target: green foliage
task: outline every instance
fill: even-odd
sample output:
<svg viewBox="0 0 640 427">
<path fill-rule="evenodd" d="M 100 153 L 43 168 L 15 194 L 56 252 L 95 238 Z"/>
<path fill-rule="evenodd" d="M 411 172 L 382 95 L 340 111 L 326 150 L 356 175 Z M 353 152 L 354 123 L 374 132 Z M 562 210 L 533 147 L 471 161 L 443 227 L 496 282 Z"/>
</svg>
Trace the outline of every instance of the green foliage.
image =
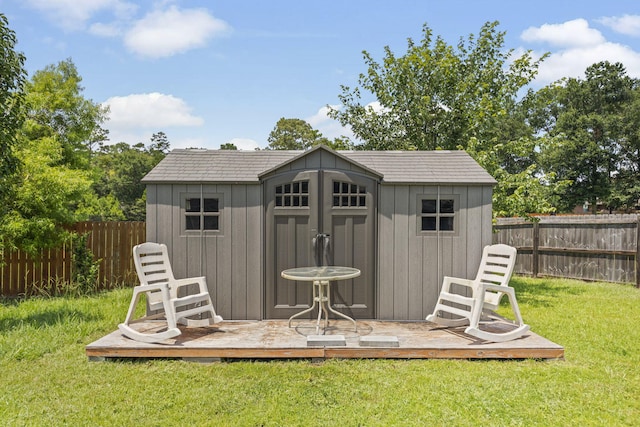
<svg viewBox="0 0 640 427">
<path fill-rule="evenodd" d="M 359 86 L 354 89 L 344 86 L 340 97 L 342 107 L 330 109 L 329 115 L 349 127 L 362 142 L 356 149 L 385 150 L 467 150 L 499 183 L 494 194 L 495 214 L 511 216 L 526 216 L 531 213 L 551 212 L 555 210 L 548 200 L 549 190 L 536 162 L 537 148 L 532 129 L 526 122 L 526 108 L 519 99 L 520 92 L 533 78 L 542 59 L 533 60 L 529 52 L 514 58 L 514 51 L 504 47 L 504 33 L 497 30 L 498 22 L 484 24 L 478 36 L 470 35 L 455 47 L 448 44 L 440 37 L 434 37 L 430 28 L 424 25 L 423 38 L 418 44 L 409 38 L 406 54 L 398 57 L 386 46 L 384 60 L 379 64 L 369 53 L 363 52 L 368 72 L 360 75 Z M 377 102 L 363 105 L 363 92 L 371 93 Z"/>
<path fill-rule="evenodd" d="M 534 61 L 529 52 L 512 59 L 513 51 L 504 48 L 504 33 L 497 31 L 497 21 L 483 26 L 478 37 L 470 35 L 465 42 L 462 38 L 455 48 L 439 37 L 434 38 L 431 29 L 425 25 L 423 29 L 423 38 L 418 44 L 409 38 L 406 54 L 397 57 L 387 46 L 382 64 L 365 51 L 363 55 L 369 71 L 360 75 L 359 86 L 354 89 L 344 86 L 340 97 L 343 107 L 330 109 L 329 115 L 349 127 L 363 143 L 358 148 L 377 150 L 425 150 L 465 148 L 472 137 L 489 144 L 497 136 L 496 125 L 507 113 L 518 93 L 534 76 L 540 61 Z M 376 106 L 362 104 L 362 92 L 371 93 L 377 102 Z"/>
<path fill-rule="evenodd" d="M 26 79 L 26 72 L 24 67 L 25 57 L 22 53 L 16 52 L 15 47 L 17 40 L 15 34 L 9 27 L 8 20 L 4 14 L 0 12 L 0 112 L 0 171 L 0 221 L 6 215 L 8 204 L 14 197 L 13 192 L 19 169 L 19 161 L 15 155 L 16 135 L 21 126 L 24 119 L 23 101 L 24 97 L 23 87 Z M 0 254 L 4 249 L 5 241 L 0 238 Z"/>
<path fill-rule="evenodd" d="M 535 107 L 532 112 L 533 122 L 541 136 L 541 163 L 546 173 L 553 173 L 552 183 L 561 180 L 571 182 L 563 191 L 553 191 L 560 210 L 568 211 L 588 200 L 594 209 L 600 201 L 610 209 L 633 206 L 640 197 L 638 174 L 640 170 L 640 138 L 640 122 L 637 110 L 640 87 L 637 81 L 627 76 L 623 65 L 619 63 L 614 64 L 604 61 L 586 68 L 584 79 L 572 78 L 564 79 L 532 96 Z"/>
<path fill-rule="evenodd" d="M 0 364 L 2 368 L 0 414 L 4 425 L 291 425 L 436 425 L 471 426 L 484 425 L 571 426 L 638 425 L 640 421 L 640 372 L 640 332 L 637 327 L 640 292 L 631 286 L 552 279 L 534 279 L 515 277 L 510 284 L 516 288 L 522 314 L 534 332 L 565 346 L 565 361 L 368 360 L 282 361 L 199 364 L 173 360 L 152 360 L 136 363 L 124 360 L 105 363 L 87 362 L 84 346 L 114 330 L 126 313 L 132 290 L 120 289 L 86 297 L 5 301 L 0 304 Z"/>
<path fill-rule="evenodd" d="M 153 135 L 151 145 L 147 148 L 141 143 L 131 146 L 123 142 L 112 145 L 102 145 L 94 160 L 98 176 L 94 183 L 94 187 L 103 204 L 109 203 L 112 208 L 114 218 L 120 209 L 122 213 L 122 219 L 136 221 L 144 221 L 146 217 L 146 201 L 145 184 L 141 182 L 142 178 L 165 156 L 169 146 L 165 134 L 161 132 Z M 120 208 L 116 210 L 116 204 Z"/>
<path fill-rule="evenodd" d="M 100 260 L 95 260 L 94 255 L 87 244 L 89 235 L 87 233 L 80 235 L 74 235 L 72 242 L 73 253 L 72 257 L 73 261 L 72 282 L 77 285 L 82 296 L 97 291 L 99 286 L 98 279 Z"/>
<path fill-rule="evenodd" d="M 93 145 L 106 139 L 106 131 L 100 126 L 106 118 L 107 109 L 85 98 L 82 94 L 84 89 L 80 84 L 82 79 L 70 58 L 55 65 L 50 65 L 36 72 L 26 86 L 26 98 L 28 127 L 24 129 L 25 137 L 30 140 L 36 140 L 44 138 L 55 138 L 60 142 L 62 149 L 62 156 L 61 163 L 76 169 L 85 169 L 89 167 L 91 153 Z"/>
<path fill-rule="evenodd" d="M 100 124 L 104 119 L 105 109 L 82 97 L 81 79 L 71 59 L 37 72 L 25 86 L 25 119 L 16 133 L 15 155 L 22 165 L 10 187 L 13 197 L 3 204 L 4 212 L 0 219 L 0 236 L 13 248 L 19 248 L 35 256 L 40 250 L 58 246 L 70 236 L 64 227 L 97 214 L 95 210 L 110 206 L 108 201 L 99 201 L 92 189 L 91 146 L 103 133 Z"/>
<path fill-rule="evenodd" d="M 234 145 L 236 144 L 230 143 L 223 143 L 225 144 L 221 144 L 220 149 L 223 150 L 238 150 L 237 146 Z"/>
<path fill-rule="evenodd" d="M 305 150 L 317 145 L 324 145 L 335 150 L 345 150 L 352 149 L 353 145 L 347 137 L 339 137 L 332 141 L 323 136 L 321 132 L 313 128 L 310 124 L 303 120 L 292 118 L 287 119 L 281 118 L 271 132 L 268 138 L 268 145 L 267 149 L 280 150 Z"/>
<path fill-rule="evenodd" d="M 327 141 L 320 132 L 312 128 L 312 126 L 305 121 L 300 119 L 291 118 L 289 119 L 282 118 L 277 121 L 275 128 L 271 132 L 268 138 L 268 148 L 275 150 L 305 150 L 313 146 Z"/>
<path fill-rule="evenodd" d="M 77 216 L 77 211 L 81 201 L 91 190 L 91 180 L 88 172 L 60 165 L 63 155 L 61 146 L 55 138 L 46 137 L 36 140 L 21 140 L 16 155 L 23 165 L 21 169 L 21 180 L 14 189 L 15 196 L 8 207 L 8 212 L 0 221 L 0 234 L 11 243 L 12 247 L 22 249 L 33 255 L 38 253 L 41 249 L 59 246 L 68 236 L 65 226 L 82 219 Z"/>
</svg>

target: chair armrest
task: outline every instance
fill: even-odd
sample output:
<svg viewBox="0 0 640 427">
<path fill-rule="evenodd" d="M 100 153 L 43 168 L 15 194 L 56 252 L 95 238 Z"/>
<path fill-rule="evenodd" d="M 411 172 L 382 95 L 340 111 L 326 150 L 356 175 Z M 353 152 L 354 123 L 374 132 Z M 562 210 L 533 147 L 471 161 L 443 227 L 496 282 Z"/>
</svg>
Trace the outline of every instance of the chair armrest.
<svg viewBox="0 0 640 427">
<path fill-rule="evenodd" d="M 206 277 L 203 276 L 199 277 L 195 277 L 180 279 L 176 279 L 173 283 L 177 295 L 177 290 L 181 287 L 191 285 L 199 285 L 199 293 L 207 292 L 208 294 L 208 289 L 206 283 Z"/>
<path fill-rule="evenodd" d="M 472 288 L 474 288 L 475 284 L 474 280 L 445 276 L 443 279 L 442 291 L 446 292 L 450 292 L 450 288 L 452 284 L 454 284 Z"/>
<path fill-rule="evenodd" d="M 142 285 L 136 286 L 134 287 L 134 291 L 139 293 L 142 292 L 154 292 L 161 291 L 165 289 L 168 289 L 166 283 L 157 283 L 159 284 Z"/>
<path fill-rule="evenodd" d="M 511 287 L 503 285 L 497 285 L 489 284 L 483 283 L 485 284 L 481 284 L 483 290 L 486 290 L 496 292 L 509 293 L 513 293 L 514 291 L 515 290 Z"/>
</svg>

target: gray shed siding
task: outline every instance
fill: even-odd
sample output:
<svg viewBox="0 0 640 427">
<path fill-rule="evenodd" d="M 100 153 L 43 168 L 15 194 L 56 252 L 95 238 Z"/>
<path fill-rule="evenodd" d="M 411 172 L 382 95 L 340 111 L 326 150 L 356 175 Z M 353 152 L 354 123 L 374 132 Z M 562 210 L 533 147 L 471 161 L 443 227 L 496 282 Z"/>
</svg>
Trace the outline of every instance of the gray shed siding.
<svg viewBox="0 0 640 427">
<path fill-rule="evenodd" d="M 433 311 L 444 275 L 472 278 L 479 264 L 483 247 L 492 242 L 491 229 L 492 213 L 491 206 L 492 186 L 441 186 L 415 185 L 382 185 L 380 187 L 378 234 L 378 318 L 385 320 L 421 320 Z M 418 231 L 417 202 L 420 195 L 434 195 L 438 193 L 442 196 L 455 195 L 459 201 L 457 216 L 457 230 L 451 234 L 444 233 L 427 235 L 420 235 Z"/>
<path fill-rule="evenodd" d="M 262 189 L 261 184 L 203 184 L 201 189 L 201 184 L 147 184 L 147 240 L 161 242 L 167 244 L 174 274 L 178 278 L 198 276 L 206 276 L 209 291 L 213 298 L 217 312 L 226 319 L 263 319 L 263 313 L 263 236 Z M 186 193 L 199 194 L 201 190 L 205 194 L 218 194 L 222 196 L 223 209 L 219 233 L 201 236 L 197 233 L 187 235 L 182 230 L 182 201 Z"/>
<path fill-rule="evenodd" d="M 217 311 L 226 319 L 265 319 L 266 315 L 268 251 L 274 251 L 265 239 L 271 231 L 265 229 L 266 219 L 265 183 L 280 173 L 323 169 L 347 171 L 377 180 L 377 202 L 375 208 L 376 234 L 373 239 L 376 252 L 375 291 L 375 317 L 379 319 L 422 320 L 433 310 L 444 275 L 471 277 L 475 275 L 483 247 L 492 242 L 492 192 L 495 180 L 464 152 L 337 152 L 321 147 L 304 152 L 237 152 L 222 150 L 174 150 L 143 180 L 147 185 L 147 239 L 167 244 L 176 278 L 205 275 Z M 220 233 L 201 235 L 197 232 L 186 235 L 183 231 L 184 193 L 221 195 L 223 204 Z M 439 194 L 453 195 L 457 205 L 455 233 L 419 233 L 418 196 Z"/>
</svg>

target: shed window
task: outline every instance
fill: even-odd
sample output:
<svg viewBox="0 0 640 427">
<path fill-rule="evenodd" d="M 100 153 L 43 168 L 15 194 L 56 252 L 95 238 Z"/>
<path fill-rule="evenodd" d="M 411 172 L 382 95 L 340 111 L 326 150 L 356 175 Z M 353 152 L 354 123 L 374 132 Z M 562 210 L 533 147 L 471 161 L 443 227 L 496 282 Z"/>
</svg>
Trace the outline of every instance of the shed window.
<svg viewBox="0 0 640 427">
<path fill-rule="evenodd" d="M 276 207 L 309 207 L 309 181 L 297 181 L 276 186 L 275 191 L 275 203 Z"/>
<path fill-rule="evenodd" d="M 219 198 L 202 197 L 188 197 L 185 201 L 185 229 L 188 231 L 219 231 L 220 227 L 220 202 Z"/>
<path fill-rule="evenodd" d="M 455 231 L 455 223 L 456 201 L 452 198 L 439 198 L 435 197 L 426 197 L 421 199 L 419 204 L 420 208 L 419 216 L 420 220 L 420 230 L 424 232 L 433 231 L 444 231 L 451 232 Z"/>
<path fill-rule="evenodd" d="M 334 207 L 366 207 L 366 187 L 346 182 L 337 181 L 333 181 L 333 190 L 332 194 Z"/>
</svg>

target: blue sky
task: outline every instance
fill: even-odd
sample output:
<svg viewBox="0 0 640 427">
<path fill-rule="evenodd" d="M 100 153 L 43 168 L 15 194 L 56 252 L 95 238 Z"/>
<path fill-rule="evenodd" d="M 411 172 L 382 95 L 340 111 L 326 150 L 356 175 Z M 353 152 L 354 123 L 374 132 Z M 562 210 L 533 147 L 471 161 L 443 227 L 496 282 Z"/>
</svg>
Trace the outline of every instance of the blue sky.
<svg viewBox="0 0 640 427">
<path fill-rule="evenodd" d="M 459 0 L 336 0 L 314 1 L 293 0 L 147 1 L 107 0 L 0 0 L 0 12 L 5 14 L 18 38 L 17 49 L 26 55 L 29 74 L 71 57 L 83 79 L 84 97 L 110 107 L 109 129 L 111 142 L 148 143 L 152 133 L 165 131 L 173 148 L 216 148 L 229 141 L 246 150 L 266 146 L 269 134 L 280 117 L 304 119 L 330 139 L 350 132 L 325 116 L 326 105 L 337 105 L 341 85 L 356 87 L 359 73 L 367 72 L 361 51 L 365 50 L 381 62 L 386 45 L 398 55 L 405 53 L 408 39 L 421 40 L 423 23 L 452 45 L 470 33 L 477 34 L 485 22 L 498 20 L 500 31 L 506 31 L 506 48 L 537 53 L 551 52 L 533 85 L 537 88 L 564 76 L 581 77 L 586 67 L 601 60 L 620 61 L 626 66 L 628 75 L 640 78 L 640 0 L 579 1 Z"/>
</svg>

